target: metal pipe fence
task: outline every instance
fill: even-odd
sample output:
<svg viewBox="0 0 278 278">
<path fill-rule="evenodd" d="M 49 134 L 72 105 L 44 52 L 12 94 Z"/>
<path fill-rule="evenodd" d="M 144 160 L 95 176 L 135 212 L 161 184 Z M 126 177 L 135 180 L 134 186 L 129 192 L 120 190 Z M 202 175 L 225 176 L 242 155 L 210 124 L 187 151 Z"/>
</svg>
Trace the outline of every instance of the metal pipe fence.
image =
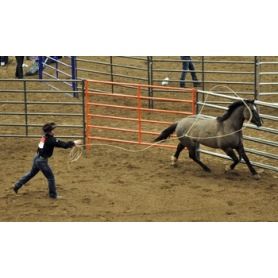
<svg viewBox="0 0 278 278">
<path fill-rule="evenodd" d="M 195 71 L 202 84 L 201 89 L 207 91 L 218 90 L 223 94 L 231 95 L 234 90 L 242 97 L 248 97 L 258 99 L 269 102 L 268 96 L 274 96 L 278 98 L 278 57 L 268 56 L 193 56 L 192 61 L 195 66 Z M 179 86 L 182 69 L 181 57 L 177 56 L 106 56 L 84 57 L 76 56 L 76 74 L 77 78 L 86 79 L 96 79 L 105 81 L 118 82 L 140 83 L 150 85 L 160 85 L 167 76 L 169 79 L 169 85 L 175 87 Z M 192 72 L 188 71 L 185 82 L 190 86 L 193 86 L 190 74 Z"/>
<path fill-rule="evenodd" d="M 148 97 L 156 96 L 156 90 L 151 86 L 161 86 L 163 81 L 168 77 L 167 86 L 172 87 L 179 87 L 182 68 L 180 56 L 130 56 L 80 57 L 76 56 L 74 61 L 76 70 L 76 80 L 67 79 L 63 80 L 47 79 L 48 80 L 26 79 L 21 80 L 13 79 L 0 79 L 0 123 L 1 129 L 0 136 L 9 137 L 39 137 L 40 127 L 47 121 L 51 120 L 60 122 L 62 132 L 61 137 L 71 137 L 85 138 L 85 128 L 84 81 L 90 79 L 112 82 L 120 82 L 150 85 L 146 90 Z M 198 107 L 204 106 L 207 110 L 207 115 L 213 117 L 220 113 L 235 97 L 256 99 L 261 115 L 265 121 L 264 125 L 258 129 L 251 125 L 246 126 L 244 137 L 247 144 L 247 150 L 258 167 L 277 171 L 277 122 L 278 110 L 278 57 L 254 56 L 234 57 L 214 56 L 216 57 L 198 56 L 192 58 L 198 78 L 202 84 L 201 90 L 197 90 L 198 102 Z M 76 82 L 77 98 L 72 98 L 73 92 L 68 86 L 64 86 L 66 82 Z M 208 150 L 203 149 L 199 152 L 222 157 L 222 154 Z M 185 80 L 189 87 L 193 87 L 189 70 Z M 149 108 L 154 109 L 153 102 L 149 100 Z M 112 86 L 112 93 L 118 91 Z"/>
<path fill-rule="evenodd" d="M 21 80 L 7 79 L 5 80 L 0 80 L 0 127 L 1 125 L 0 137 L 40 137 L 41 127 L 45 122 L 54 121 L 59 125 L 59 137 L 66 138 L 82 138 L 85 140 L 84 126 L 85 128 L 84 107 L 84 95 L 82 90 L 79 91 L 80 95 L 79 99 L 71 97 L 72 91 L 62 90 L 55 90 L 51 87 L 47 86 L 40 80 L 23 79 Z M 47 80 L 58 88 L 62 81 L 56 80 Z M 75 81 L 81 83 L 81 89 L 83 81 Z"/>
</svg>

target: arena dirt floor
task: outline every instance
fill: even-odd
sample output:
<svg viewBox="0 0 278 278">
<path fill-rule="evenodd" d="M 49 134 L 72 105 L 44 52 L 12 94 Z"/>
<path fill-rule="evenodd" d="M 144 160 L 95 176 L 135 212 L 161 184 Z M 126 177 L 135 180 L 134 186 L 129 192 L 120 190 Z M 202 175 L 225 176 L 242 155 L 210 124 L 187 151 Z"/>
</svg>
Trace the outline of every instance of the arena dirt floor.
<svg viewBox="0 0 278 278">
<path fill-rule="evenodd" d="M 223 169 L 230 161 L 204 156 L 203 161 L 212 169 L 212 173 L 207 173 L 189 159 L 186 150 L 181 154 L 179 167 L 173 168 L 170 164 L 170 160 L 173 150 L 161 148 L 151 148 L 143 152 L 128 152 L 117 148 L 101 146 L 96 146 L 90 151 L 85 151 L 79 160 L 68 165 L 68 157 L 71 150 L 55 149 L 54 155 L 49 161 L 55 174 L 58 192 L 64 198 L 56 200 L 48 198 L 47 182 L 41 173 L 24 186 L 16 195 L 10 186 L 30 169 L 38 141 L 38 138 L 0 138 L 1 157 L 0 194 L 0 222 L 157 222 L 261 222 L 278 220 L 278 173 L 272 171 L 256 168 L 262 178 L 258 181 L 253 178 L 245 164 L 239 164 L 235 171 L 226 174 Z M 4 78 L 14 78 L 15 60 L 11 60 L 11 65 Z M 59 127 L 55 136 L 59 138 Z"/>
</svg>

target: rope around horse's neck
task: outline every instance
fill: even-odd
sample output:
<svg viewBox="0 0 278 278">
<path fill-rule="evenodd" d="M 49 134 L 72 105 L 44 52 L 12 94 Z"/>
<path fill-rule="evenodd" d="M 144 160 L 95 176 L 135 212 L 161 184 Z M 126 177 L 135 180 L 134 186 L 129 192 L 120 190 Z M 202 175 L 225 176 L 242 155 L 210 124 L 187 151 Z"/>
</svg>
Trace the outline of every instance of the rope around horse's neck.
<svg viewBox="0 0 278 278">
<path fill-rule="evenodd" d="M 198 113 L 195 120 L 189 129 L 185 134 L 173 139 L 179 139 L 185 137 L 187 137 L 191 139 L 202 139 L 202 140 L 219 138 L 226 137 L 232 135 L 241 131 L 246 128 L 246 125 L 241 127 L 240 129 L 227 134 L 214 136 L 204 137 L 195 137 L 187 135 L 189 134 L 189 133 L 197 122 L 200 117 L 202 112 L 204 108 L 204 105 L 202 105 L 202 107 L 200 111 L 200 113 Z M 238 97 L 239 97 L 238 94 L 228 87 L 224 85 L 217 85 L 210 89 L 210 92 L 218 87 L 224 87 L 232 92 Z M 247 108 L 250 116 L 248 122 L 247 120 L 247 125 L 251 122 L 252 118 L 252 112 L 250 108 L 244 100 L 242 100 L 244 104 Z M 207 93 L 205 99 L 204 103 L 206 103 L 208 96 L 208 94 Z"/>
<path fill-rule="evenodd" d="M 68 160 L 68 167 L 70 170 L 69 166 L 69 163 L 77 161 L 82 155 L 83 151 L 83 147 L 88 146 L 107 146 L 111 147 L 125 151 L 136 153 L 145 151 L 148 149 L 165 141 L 166 140 L 162 140 L 157 142 L 156 142 L 144 148 L 139 150 L 129 149 L 109 144 L 101 143 L 102 144 L 95 143 L 91 144 L 79 145 L 72 149 L 69 155 Z M 181 138 L 186 137 L 193 139 L 209 139 L 225 137 L 239 132 L 246 128 L 246 126 L 242 126 L 242 128 L 228 134 L 216 136 L 207 137 L 203 138 L 197 137 L 192 137 L 188 135 L 198 120 L 204 108 L 204 105 L 203 105 L 201 109 L 194 122 L 187 132 L 183 135 L 178 137 L 168 138 L 167 141 L 172 140 L 176 140 Z M 244 104 L 247 108 L 249 111 L 250 116 L 248 121 L 247 123 L 248 125 L 251 121 L 252 117 L 252 112 L 250 108 L 244 100 L 242 100 Z M 217 85 L 210 89 L 212 90 L 218 87 L 224 87 L 231 91 L 232 92 L 238 97 L 237 93 L 228 87 L 223 85 Z M 204 104 L 207 100 L 208 96 L 208 94 L 207 93 Z"/>
</svg>

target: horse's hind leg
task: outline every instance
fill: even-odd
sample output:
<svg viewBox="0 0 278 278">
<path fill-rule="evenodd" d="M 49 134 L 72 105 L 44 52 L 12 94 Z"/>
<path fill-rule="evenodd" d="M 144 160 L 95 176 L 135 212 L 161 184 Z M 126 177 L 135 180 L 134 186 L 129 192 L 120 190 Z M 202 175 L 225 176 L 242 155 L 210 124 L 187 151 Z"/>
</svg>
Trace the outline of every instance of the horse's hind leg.
<svg viewBox="0 0 278 278">
<path fill-rule="evenodd" d="M 196 153 L 197 149 L 194 145 L 194 147 L 190 146 L 192 147 L 188 148 L 189 153 L 189 157 L 199 164 L 205 171 L 210 172 L 211 172 L 210 168 L 209 168 L 197 158 Z"/>
<path fill-rule="evenodd" d="M 171 162 L 172 160 L 171 164 L 172 166 L 177 167 L 178 165 L 178 161 L 177 163 L 180 154 L 181 152 L 185 147 L 183 144 L 179 143 L 177 146 L 177 148 L 175 153 L 171 158 Z"/>
<path fill-rule="evenodd" d="M 233 162 L 231 165 L 226 167 L 225 171 L 227 172 L 234 169 L 236 165 L 240 162 L 241 157 L 239 158 L 238 158 L 233 150 L 234 149 L 228 148 L 230 149 L 223 149 L 224 152 L 231 158 L 232 158 Z"/>
</svg>

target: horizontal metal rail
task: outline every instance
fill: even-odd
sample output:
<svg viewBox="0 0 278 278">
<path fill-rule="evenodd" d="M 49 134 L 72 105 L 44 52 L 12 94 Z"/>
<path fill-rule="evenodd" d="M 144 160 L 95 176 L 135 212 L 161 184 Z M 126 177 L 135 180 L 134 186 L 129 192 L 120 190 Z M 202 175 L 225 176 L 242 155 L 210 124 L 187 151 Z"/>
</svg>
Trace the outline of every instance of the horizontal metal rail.
<svg viewBox="0 0 278 278">
<path fill-rule="evenodd" d="M 175 115 L 175 114 L 185 116 L 195 114 L 195 89 L 188 89 L 158 86 L 152 86 L 137 84 L 112 82 L 93 80 L 86 80 L 85 92 L 86 100 L 86 128 L 87 148 L 90 149 L 90 141 L 96 139 L 96 136 L 91 136 L 91 131 L 99 130 L 112 131 L 120 135 L 124 132 L 134 134 L 137 139 L 135 140 L 126 140 L 118 138 L 114 135 L 110 138 L 102 139 L 104 140 L 114 142 L 121 142 L 130 143 L 130 141 L 140 145 L 142 144 L 151 145 L 142 138 L 143 135 L 150 135 L 148 136 L 158 135 L 159 133 L 146 128 L 146 124 L 170 124 L 170 122 L 160 121 L 150 117 L 156 114 L 163 114 L 163 113 Z M 191 100 L 185 99 L 175 99 L 172 97 L 158 97 L 142 95 L 142 88 L 150 88 L 185 92 L 190 93 Z M 159 109 L 142 107 L 141 102 L 144 100 L 150 100 L 156 102 L 170 102 L 183 104 L 184 103 L 189 104 L 188 111 L 181 110 Z M 130 89 L 129 94 L 102 93 L 96 92 L 90 88 L 92 84 L 102 84 L 102 86 L 111 85 L 124 87 Z M 113 110 L 117 112 L 128 111 L 134 111 L 133 116 L 128 117 L 126 112 L 122 117 L 108 113 Z M 117 120 L 117 126 L 108 126 L 108 120 L 99 125 L 95 121 L 96 119 Z M 114 99 L 117 99 L 117 105 L 106 102 Z M 135 126 L 130 127 L 126 127 L 127 122 L 135 123 Z M 137 100 L 130 103 L 123 103 L 128 100 Z M 147 112 L 149 118 L 144 118 L 144 112 Z M 96 108 L 100 109 L 100 112 L 94 112 Z M 97 136 L 98 140 L 102 138 Z M 162 147 L 164 145 L 158 144 Z"/>
</svg>

